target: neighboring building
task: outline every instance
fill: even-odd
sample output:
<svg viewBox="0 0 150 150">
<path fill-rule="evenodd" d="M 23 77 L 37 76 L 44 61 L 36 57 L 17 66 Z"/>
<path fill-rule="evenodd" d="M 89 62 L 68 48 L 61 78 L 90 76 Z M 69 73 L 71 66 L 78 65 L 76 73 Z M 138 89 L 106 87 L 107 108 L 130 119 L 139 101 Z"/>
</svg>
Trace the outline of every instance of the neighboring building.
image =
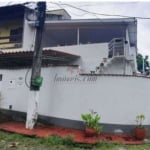
<svg viewBox="0 0 150 150">
<path fill-rule="evenodd" d="M 0 48 L 1 50 L 6 49 L 10 49 L 20 48 L 24 49 L 24 38 L 27 38 L 23 36 L 26 34 L 25 26 L 26 21 L 28 22 L 31 20 L 35 20 L 35 16 L 33 10 L 28 8 L 23 5 L 19 4 L 16 5 L 0 7 L 0 20 L 1 18 L 0 25 Z M 61 9 L 59 10 L 48 11 L 46 14 L 46 20 L 61 20 L 68 19 L 72 18 L 70 16 L 65 10 Z"/>
<path fill-rule="evenodd" d="M 47 20 L 70 20 L 71 18 L 71 17 L 66 10 L 62 9 L 56 9 L 58 10 L 54 10 L 48 11 L 46 12 L 46 16 Z"/>
<path fill-rule="evenodd" d="M 22 47 L 23 34 L 23 30 L 24 14 L 25 7 L 21 5 L 17 5 L 12 7 L 11 6 L 5 7 L 1 7 L 0 10 L 0 43 L 0 48 L 1 50 L 5 49 L 14 48 L 18 48 Z"/>
<path fill-rule="evenodd" d="M 101 116 L 101 121 L 104 125 L 104 131 L 112 132 L 116 129 L 121 129 L 125 132 L 127 132 L 131 129 L 137 114 L 142 112 L 146 115 L 149 115 L 149 109 L 148 107 L 150 103 L 148 99 L 150 95 L 148 91 L 150 87 L 150 78 L 136 75 L 137 71 L 136 57 L 137 51 L 137 20 L 134 18 L 98 19 L 92 19 L 72 20 L 69 15 L 65 10 L 57 10 L 47 12 L 47 17 L 45 22 L 44 37 L 42 42 L 43 46 L 43 60 L 42 75 L 44 78 L 43 86 L 41 88 L 40 93 L 39 118 L 45 122 L 63 126 L 78 128 L 82 128 L 81 113 L 84 113 L 91 109 L 98 112 Z M 27 110 L 27 104 L 29 92 L 28 85 L 30 82 L 30 69 L 32 65 L 32 61 L 35 35 L 35 20 L 34 11 L 21 5 L 0 7 L 0 16 L 4 18 L 1 22 L 0 33 L 0 43 L 1 48 L 0 59 L 0 67 L 1 81 L 0 86 L 3 99 L 1 103 L 1 107 L 3 111 L 10 110 L 11 114 L 15 114 L 15 116 L 23 115 L 24 117 Z M 146 120 L 146 124 L 150 125 L 149 120 Z"/>
</svg>

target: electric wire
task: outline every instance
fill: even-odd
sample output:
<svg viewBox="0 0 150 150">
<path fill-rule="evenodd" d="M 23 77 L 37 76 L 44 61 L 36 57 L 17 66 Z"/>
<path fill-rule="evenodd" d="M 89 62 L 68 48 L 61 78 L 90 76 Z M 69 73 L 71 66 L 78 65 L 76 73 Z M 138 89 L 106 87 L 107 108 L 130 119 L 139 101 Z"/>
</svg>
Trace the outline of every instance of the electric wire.
<svg viewBox="0 0 150 150">
<path fill-rule="evenodd" d="M 94 16 L 98 19 L 101 20 L 102 23 L 104 21 L 95 14 L 91 14 Z M 54 3 L 62 9 L 65 9 L 60 5 L 62 4 L 56 3 Z M 80 16 L 88 14 L 90 12 L 85 12 L 85 13 L 80 15 L 74 14 L 75 15 Z M 69 12 L 73 14 L 71 11 L 67 10 Z M 49 2 L 52 3 L 54 2 Z"/>
<path fill-rule="evenodd" d="M 30 69 L 31 68 L 27 69 L 25 76 L 25 84 L 29 89 L 30 87 L 30 86 L 27 81 L 27 77 L 30 70 Z"/>
<path fill-rule="evenodd" d="M 71 4 L 66 3 L 62 3 L 58 2 L 60 3 L 54 2 L 46 2 L 48 3 L 58 5 L 60 8 L 60 5 L 62 5 L 70 7 L 84 12 L 90 14 L 104 16 L 117 17 L 130 18 L 145 19 L 150 20 L 150 17 L 146 17 L 136 16 L 123 15 L 119 14 L 109 14 L 101 13 L 90 11 L 87 10 L 73 5 Z M 31 2 L 20 3 L 23 5 L 27 7 L 27 5 L 31 4 L 31 3 L 35 4 L 36 2 L 35 1 L 31 1 Z M 81 15 L 76 15 L 79 16 Z"/>
<path fill-rule="evenodd" d="M 85 14 L 83 14 L 84 16 L 87 12 L 87 14 L 97 15 L 101 16 L 114 17 L 130 18 L 144 19 L 149 20 L 150 20 L 150 17 L 146 17 L 136 16 L 123 15 L 119 14 L 109 14 L 101 13 L 90 11 L 87 10 L 73 5 L 71 4 L 66 3 L 62 3 L 58 2 L 60 3 L 54 2 L 46 2 L 48 3 L 58 5 L 61 9 L 63 4 L 65 6 L 66 6 L 79 10 L 83 12 L 85 12 Z M 31 3 L 35 4 L 37 2 L 34 1 L 29 2 L 23 3 L 21 4 L 27 7 L 27 5 L 31 4 Z M 78 16 L 83 16 L 78 14 L 73 13 L 70 11 L 71 13 Z"/>
<path fill-rule="evenodd" d="M 150 17 L 146 17 L 134 16 L 123 15 L 117 14 L 107 14 L 94 12 L 83 9 L 75 6 L 71 4 L 63 3 L 49 2 L 47 3 L 50 3 L 58 5 L 62 5 L 70 7 L 84 12 L 95 15 L 108 16 L 112 17 L 116 17 L 131 18 L 144 19 L 148 19 L 146 20 L 150 19 Z"/>
</svg>

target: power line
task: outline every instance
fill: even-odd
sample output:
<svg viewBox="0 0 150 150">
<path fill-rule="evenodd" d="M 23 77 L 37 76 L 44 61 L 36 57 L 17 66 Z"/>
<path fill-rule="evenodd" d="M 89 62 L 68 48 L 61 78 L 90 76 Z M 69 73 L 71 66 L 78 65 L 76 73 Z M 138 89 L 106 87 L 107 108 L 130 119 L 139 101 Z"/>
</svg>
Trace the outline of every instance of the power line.
<svg viewBox="0 0 150 150">
<path fill-rule="evenodd" d="M 116 17 L 132 18 L 143 19 L 148 19 L 146 20 L 150 19 L 150 17 L 146 17 L 134 16 L 123 15 L 117 14 L 108 14 L 98 13 L 86 10 L 75 6 L 70 4 L 64 3 L 49 2 L 48 2 L 49 3 L 55 4 L 58 5 L 65 5 L 78 10 L 83 11 L 90 14 L 97 15 L 105 16 Z"/>
<path fill-rule="evenodd" d="M 53 4 L 57 5 L 62 8 L 65 9 L 61 6 L 60 6 L 61 4 L 53 2 L 49 2 L 49 3 L 53 3 Z M 91 14 L 94 16 L 100 20 L 102 21 L 100 22 L 103 22 L 102 19 L 97 16 L 97 14 Z M 78 15 L 67 10 L 69 12 L 77 16 L 82 16 L 82 15 Z M 84 14 L 83 15 L 89 14 L 88 13 L 90 12 L 85 12 L 84 10 Z"/>
</svg>

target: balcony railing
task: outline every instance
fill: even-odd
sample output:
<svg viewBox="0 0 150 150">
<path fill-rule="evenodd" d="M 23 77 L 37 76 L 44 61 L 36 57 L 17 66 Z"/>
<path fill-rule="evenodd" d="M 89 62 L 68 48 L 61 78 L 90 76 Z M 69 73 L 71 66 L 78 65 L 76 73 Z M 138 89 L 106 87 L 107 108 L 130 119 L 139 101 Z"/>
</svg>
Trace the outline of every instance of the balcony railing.
<svg viewBox="0 0 150 150">
<path fill-rule="evenodd" d="M 127 40 L 126 42 L 124 38 L 115 38 L 111 40 L 108 45 L 109 49 L 109 58 L 115 57 L 119 57 L 126 56 L 128 52 L 127 43 L 128 45 Z"/>
</svg>

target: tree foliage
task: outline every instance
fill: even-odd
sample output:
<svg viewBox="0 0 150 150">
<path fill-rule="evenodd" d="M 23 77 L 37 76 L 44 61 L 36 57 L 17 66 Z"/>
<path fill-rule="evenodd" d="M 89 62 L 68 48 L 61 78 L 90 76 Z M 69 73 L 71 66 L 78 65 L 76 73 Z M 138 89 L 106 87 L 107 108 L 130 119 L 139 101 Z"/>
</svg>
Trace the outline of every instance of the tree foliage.
<svg viewBox="0 0 150 150">
<path fill-rule="evenodd" d="M 149 57 L 146 55 L 144 58 L 143 55 L 139 53 L 137 56 L 137 64 L 138 72 L 139 70 L 142 74 L 143 70 L 143 61 L 144 63 L 144 71 L 147 72 L 149 71 L 150 64 L 149 61 Z"/>
</svg>

